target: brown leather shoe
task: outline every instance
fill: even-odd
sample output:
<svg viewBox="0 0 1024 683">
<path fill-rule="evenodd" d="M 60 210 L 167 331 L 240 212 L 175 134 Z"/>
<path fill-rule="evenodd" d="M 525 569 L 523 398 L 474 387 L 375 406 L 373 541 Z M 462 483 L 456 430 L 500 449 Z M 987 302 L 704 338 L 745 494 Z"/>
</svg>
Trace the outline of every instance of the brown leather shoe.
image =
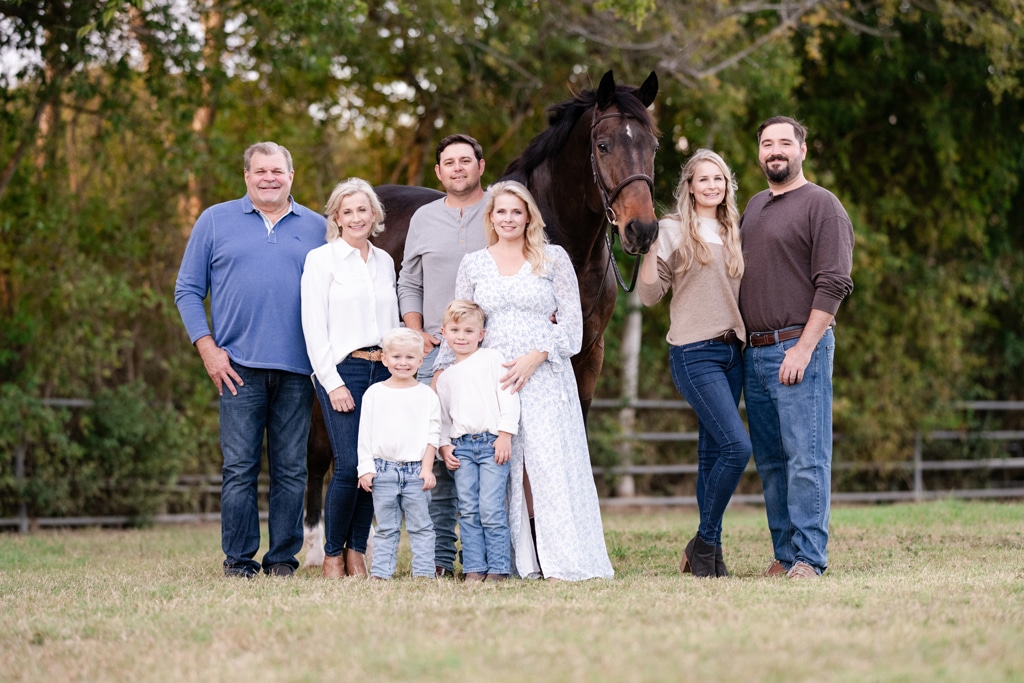
<svg viewBox="0 0 1024 683">
<path fill-rule="evenodd" d="M 780 561 L 774 559 L 763 572 L 761 576 L 768 578 L 773 578 L 787 575 L 787 571 Z"/>
<path fill-rule="evenodd" d="M 345 556 L 346 570 L 345 572 L 347 576 L 366 577 L 368 573 L 365 562 L 365 557 L 363 553 L 360 553 L 348 547 L 344 552 Z"/>
<path fill-rule="evenodd" d="M 508 574 L 486 574 L 486 582 L 490 583 L 495 582 L 499 582 L 504 581 L 508 579 Z"/>
<path fill-rule="evenodd" d="M 483 582 L 487 576 L 485 574 L 476 572 L 469 572 L 465 574 L 465 579 L 464 579 L 466 583 L 472 583 Z"/>
<path fill-rule="evenodd" d="M 342 554 L 337 556 L 325 556 L 323 564 L 323 578 L 328 579 L 339 579 L 344 577 L 346 569 L 345 559 Z"/>
<path fill-rule="evenodd" d="M 442 579 L 452 579 L 456 577 L 453 570 L 437 565 L 435 565 L 435 578 Z"/>
</svg>

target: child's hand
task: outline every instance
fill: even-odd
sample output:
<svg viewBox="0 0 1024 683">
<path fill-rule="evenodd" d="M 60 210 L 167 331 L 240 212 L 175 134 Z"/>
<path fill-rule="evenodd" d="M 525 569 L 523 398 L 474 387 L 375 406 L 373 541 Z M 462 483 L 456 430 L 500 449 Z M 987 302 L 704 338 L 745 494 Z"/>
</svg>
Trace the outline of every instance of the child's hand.
<svg viewBox="0 0 1024 683">
<path fill-rule="evenodd" d="M 440 450 L 445 465 L 448 470 L 453 471 L 459 468 L 459 461 L 454 455 L 454 446 L 450 445 L 442 446 Z"/>
<path fill-rule="evenodd" d="M 368 492 L 372 492 L 372 481 L 377 473 L 368 473 L 359 477 L 358 484 L 359 487 Z"/>
<path fill-rule="evenodd" d="M 496 464 L 503 465 L 510 460 L 511 452 L 511 435 L 507 432 L 501 432 L 494 443 L 495 459 Z"/>
<path fill-rule="evenodd" d="M 431 469 L 427 468 L 421 468 L 421 476 L 424 482 L 423 489 L 425 491 L 433 489 L 436 485 L 436 479 Z"/>
</svg>

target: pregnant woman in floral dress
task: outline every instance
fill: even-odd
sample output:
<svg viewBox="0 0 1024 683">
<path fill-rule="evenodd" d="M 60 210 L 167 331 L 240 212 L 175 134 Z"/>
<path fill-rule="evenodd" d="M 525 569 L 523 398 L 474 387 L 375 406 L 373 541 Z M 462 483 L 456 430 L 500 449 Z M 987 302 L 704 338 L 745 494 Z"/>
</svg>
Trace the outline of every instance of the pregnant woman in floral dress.
<svg viewBox="0 0 1024 683">
<path fill-rule="evenodd" d="M 559 246 L 546 244 L 540 212 L 528 189 L 515 181 L 504 181 L 489 187 L 484 221 L 489 247 L 464 256 L 457 276 L 455 297 L 477 301 L 487 316 L 483 346 L 497 349 L 505 356 L 508 372 L 502 382 L 520 394 L 522 410 L 519 434 L 513 438 L 509 502 L 513 566 L 520 577 L 574 580 L 614 576 L 604 540 L 601 517 L 571 357 L 581 348 L 582 316 L 576 275 L 566 252 Z M 438 368 L 448 366 L 454 358 L 446 347 L 438 360 Z"/>
</svg>

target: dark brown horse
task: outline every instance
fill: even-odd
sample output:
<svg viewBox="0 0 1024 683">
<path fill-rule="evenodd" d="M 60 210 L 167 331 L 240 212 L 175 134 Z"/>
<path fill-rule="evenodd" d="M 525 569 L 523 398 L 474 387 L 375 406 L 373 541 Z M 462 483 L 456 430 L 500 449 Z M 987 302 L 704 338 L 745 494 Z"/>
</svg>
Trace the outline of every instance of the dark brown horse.
<svg viewBox="0 0 1024 683">
<path fill-rule="evenodd" d="M 656 237 L 658 228 L 653 199 L 653 173 L 658 134 L 648 108 L 657 96 L 658 82 L 653 71 L 640 87 L 616 85 L 611 70 L 605 74 L 596 90 L 585 90 L 572 99 L 549 108 L 549 127 L 531 141 L 521 155 L 509 165 L 500 179 L 516 180 L 527 186 L 541 209 L 550 241 L 563 247 L 571 258 L 578 277 L 584 323 L 582 349 L 573 359 L 581 406 L 586 417 L 605 356 L 603 334 L 612 316 L 617 292 L 614 265 L 603 226 L 610 222 L 627 254 L 645 254 Z M 386 185 L 375 188 L 385 208 L 387 229 L 373 241 L 391 254 L 398 268 L 401 262 L 409 220 L 417 208 L 443 195 L 438 191 L 417 187 Z M 315 407 L 308 452 L 309 469 L 306 502 L 307 533 L 319 523 L 324 479 L 332 457 L 319 407 Z"/>
</svg>

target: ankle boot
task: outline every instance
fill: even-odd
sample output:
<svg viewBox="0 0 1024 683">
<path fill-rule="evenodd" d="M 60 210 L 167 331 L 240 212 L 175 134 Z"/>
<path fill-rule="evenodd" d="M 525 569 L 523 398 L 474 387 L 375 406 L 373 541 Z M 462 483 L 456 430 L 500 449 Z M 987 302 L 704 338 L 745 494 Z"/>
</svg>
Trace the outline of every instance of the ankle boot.
<svg viewBox="0 0 1024 683">
<path fill-rule="evenodd" d="M 364 554 L 358 552 L 351 548 L 344 550 L 345 560 L 345 573 L 349 576 L 366 577 L 368 573 L 366 567 Z"/>
<path fill-rule="evenodd" d="M 328 579 L 344 578 L 345 574 L 345 559 L 343 554 L 336 556 L 325 556 L 323 564 L 323 578 Z"/>
<path fill-rule="evenodd" d="M 698 535 L 694 537 L 692 551 L 689 557 L 689 562 L 691 571 L 694 577 L 716 577 L 715 560 L 715 546 L 705 543 Z"/>
<path fill-rule="evenodd" d="M 721 545 L 715 545 L 715 575 L 718 577 L 729 577 L 730 575 L 726 567 L 723 556 L 723 550 Z"/>
<path fill-rule="evenodd" d="M 696 536 L 688 542 L 684 549 L 683 557 L 680 562 L 679 569 L 681 573 L 691 573 L 690 559 L 689 559 L 692 554 L 694 543 Z"/>
</svg>

